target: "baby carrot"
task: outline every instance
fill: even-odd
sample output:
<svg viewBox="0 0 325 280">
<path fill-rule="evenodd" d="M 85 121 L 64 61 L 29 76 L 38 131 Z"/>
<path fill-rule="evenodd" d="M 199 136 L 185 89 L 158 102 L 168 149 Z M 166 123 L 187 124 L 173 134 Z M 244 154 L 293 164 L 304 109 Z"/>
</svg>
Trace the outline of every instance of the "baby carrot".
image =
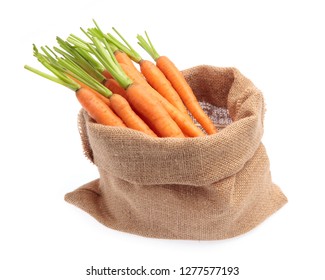
<svg viewBox="0 0 325 280">
<path fill-rule="evenodd" d="M 95 87 L 98 87 L 101 91 L 99 92 L 107 96 L 108 96 L 110 103 L 110 107 L 116 115 L 120 117 L 123 122 L 128 127 L 145 133 L 151 136 L 157 136 L 140 117 L 136 114 L 128 103 L 126 99 L 120 96 L 116 96 L 110 91 L 97 81 L 93 79 L 84 72 L 76 65 L 71 65 L 65 61 L 59 60 L 60 63 L 64 65 L 67 69 L 73 73 L 77 73 L 78 77 L 76 78 L 82 79 Z"/>
<path fill-rule="evenodd" d="M 156 137 L 158 137 L 141 118 L 133 111 L 128 102 L 124 97 L 118 94 L 114 94 L 110 97 L 111 107 L 118 116 L 123 120 L 127 127 L 131 128 L 135 130 L 141 131 L 151 136 Z"/>
<path fill-rule="evenodd" d="M 111 43 L 122 49 L 124 53 L 128 54 L 134 60 L 140 63 L 144 76 L 136 69 L 134 67 L 130 67 L 128 64 L 120 63 L 120 67 L 124 70 L 125 74 L 134 82 L 142 85 L 147 88 L 151 95 L 158 100 L 183 132 L 185 134 L 190 137 L 205 136 L 205 134 L 194 124 L 177 92 L 173 88 L 162 72 L 151 62 L 143 60 L 139 54 L 133 49 L 117 30 L 113 28 L 114 30 L 121 38 L 126 43 L 127 47 L 117 40 L 116 38 L 109 34 L 107 38 L 104 34 L 101 38 L 103 40 L 107 39 Z M 151 87 L 148 82 L 150 80 L 156 87 Z M 159 86 L 159 84 L 167 85 L 167 88 Z M 162 92 L 158 93 L 157 88 L 162 89 Z M 163 92 L 168 94 L 160 94 Z M 144 77 L 149 78 L 146 80 Z M 153 74 L 149 72 L 153 71 Z"/>
<path fill-rule="evenodd" d="M 140 68 L 148 83 L 158 92 L 164 97 L 172 104 L 183 113 L 187 115 L 188 112 L 182 100 L 169 81 L 163 73 L 155 64 L 148 60 L 142 60 L 138 63 L 140 63 Z"/>
<path fill-rule="evenodd" d="M 129 101 L 131 106 L 134 108 L 150 122 L 150 127 L 151 125 L 160 137 L 184 137 L 184 134 L 165 109 L 157 99 L 153 97 L 148 87 L 143 86 L 142 84 L 134 83 L 124 72 L 117 61 L 111 49 L 111 48 L 105 40 L 101 41 L 97 38 L 93 37 L 94 48 L 90 43 L 89 46 L 92 50 L 93 53 L 109 71 L 114 78 L 126 91 L 127 100 Z"/>
<path fill-rule="evenodd" d="M 43 77 L 58 83 L 62 85 L 67 87 L 75 92 L 77 98 L 81 105 L 89 115 L 91 117 L 99 124 L 112 126 L 127 127 L 123 122 L 93 91 L 88 88 L 81 87 L 79 84 L 50 65 L 47 62 L 43 61 L 42 64 L 56 75 L 52 76 L 38 70 L 27 65 L 25 65 L 25 69 L 29 70 Z"/>
<path fill-rule="evenodd" d="M 123 41 L 125 45 L 112 35 L 107 33 L 107 40 L 118 48 L 122 50 L 125 55 L 126 53 L 130 60 L 133 60 L 140 65 L 140 70 L 146 80 L 151 86 L 153 88 L 169 101 L 173 105 L 183 113 L 187 115 L 188 112 L 182 100 L 169 81 L 162 72 L 155 64 L 148 60 L 143 59 L 126 40 L 114 27 L 113 29 Z M 135 72 L 138 71 L 135 67 Z"/>
<path fill-rule="evenodd" d="M 185 114 L 180 111 L 148 84 L 145 79 L 138 75 L 136 71 L 124 64 L 120 64 L 126 75 L 135 83 L 140 84 L 145 88 L 147 88 L 148 92 L 156 99 L 160 102 L 168 113 L 176 123 L 182 131 L 185 134 L 190 137 L 206 136 L 193 122 L 187 113 Z"/>
<path fill-rule="evenodd" d="M 126 125 L 119 116 L 116 115 L 110 107 L 106 104 L 92 91 L 87 88 L 81 87 L 76 91 L 76 96 L 78 100 L 82 106 L 87 112 L 96 122 L 96 123 L 106 125 L 113 126 L 126 127 Z"/>
<path fill-rule="evenodd" d="M 75 91 L 77 99 L 90 116 L 99 124 L 114 126 L 127 127 L 141 131 L 151 136 L 156 136 L 140 117 L 139 118 L 129 105 L 125 99 L 119 96 L 115 97 L 115 95 L 95 79 L 89 75 L 80 67 L 67 57 L 68 58 L 57 58 L 57 61 L 52 57 L 45 56 L 39 53 L 36 47 L 34 45 L 34 54 L 43 65 L 56 76 L 51 76 L 26 65 L 25 68 L 37 74 L 66 86 Z M 113 99 L 113 104 L 108 105 L 98 96 L 100 94 Z M 125 121 L 132 126 L 130 127 L 125 124 Z"/>
<path fill-rule="evenodd" d="M 95 95 L 97 95 L 99 99 L 100 99 L 108 106 L 110 106 L 110 99 L 106 97 L 102 94 L 101 94 L 93 89 L 93 88 L 90 87 L 76 78 L 75 78 L 71 76 L 69 76 L 70 78 L 79 84 L 82 88 L 86 88 L 90 90 L 91 91 L 93 91 Z"/>
<path fill-rule="evenodd" d="M 128 100 L 136 110 L 140 112 L 149 121 L 151 125 L 157 132 L 161 137 L 185 137 L 182 131 L 168 113 L 159 101 L 153 97 L 150 90 L 146 87 L 140 84 L 132 83 L 126 87 L 126 91 Z"/>
<path fill-rule="evenodd" d="M 156 62 L 157 67 L 161 70 L 177 92 L 183 101 L 188 110 L 190 111 L 193 116 L 202 126 L 208 134 L 213 134 L 217 132 L 217 128 L 215 126 L 212 121 L 203 110 L 200 105 L 196 97 L 191 88 L 185 79 L 183 75 L 171 60 L 166 56 L 160 56 L 155 49 L 152 44 L 146 32 L 146 35 L 148 42 L 140 35 L 137 36 L 140 46 L 144 48 L 152 57 Z"/>
</svg>

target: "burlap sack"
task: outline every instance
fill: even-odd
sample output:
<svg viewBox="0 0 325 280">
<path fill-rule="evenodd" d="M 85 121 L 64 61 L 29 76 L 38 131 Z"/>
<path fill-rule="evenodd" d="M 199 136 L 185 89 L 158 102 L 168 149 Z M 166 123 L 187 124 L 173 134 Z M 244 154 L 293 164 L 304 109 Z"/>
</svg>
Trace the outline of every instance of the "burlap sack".
<svg viewBox="0 0 325 280">
<path fill-rule="evenodd" d="M 82 142 L 87 157 L 98 167 L 100 178 L 84 185 L 65 196 L 66 201 L 79 207 L 110 228 L 148 237 L 175 239 L 214 240 L 230 238 L 244 233 L 254 228 L 288 201 L 279 188 L 271 180 L 269 161 L 264 147 L 261 142 L 263 131 L 264 103 L 262 93 L 235 68 L 220 68 L 208 66 L 199 66 L 184 71 L 183 73 L 207 112 L 220 128 L 220 133 L 210 136 L 184 139 L 168 138 L 154 138 L 129 129 L 103 126 L 93 122 L 83 110 L 78 117 Z"/>
</svg>

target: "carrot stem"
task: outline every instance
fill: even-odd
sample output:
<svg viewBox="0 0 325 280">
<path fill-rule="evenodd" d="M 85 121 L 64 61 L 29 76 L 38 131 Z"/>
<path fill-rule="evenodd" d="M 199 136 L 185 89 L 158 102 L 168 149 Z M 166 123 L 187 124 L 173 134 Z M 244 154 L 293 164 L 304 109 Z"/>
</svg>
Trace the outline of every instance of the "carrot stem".
<svg viewBox="0 0 325 280">
<path fill-rule="evenodd" d="M 102 40 L 107 40 L 107 42 L 115 46 L 113 47 L 111 46 L 113 53 L 115 52 L 115 48 L 120 50 L 125 53 L 133 60 L 138 63 L 142 58 L 141 57 L 135 50 L 125 39 L 118 31 L 116 28 L 112 27 L 112 28 L 117 35 L 121 38 L 124 43 L 124 44 L 121 42 L 115 37 L 110 33 L 104 33 L 99 26 L 95 20 L 93 20 L 94 23 L 96 27 L 94 28 L 89 28 L 88 31 L 91 35 L 98 38 Z"/>
<path fill-rule="evenodd" d="M 82 55 L 76 49 L 71 46 L 68 42 L 64 41 L 58 37 L 57 36 L 57 40 L 61 48 L 65 50 L 65 51 L 62 50 L 58 48 L 54 47 L 54 50 L 66 58 L 74 62 L 87 72 L 88 74 L 97 80 L 101 82 L 106 78 L 101 74 L 103 70 L 101 71 L 95 68 L 90 62 L 89 60 Z"/>
<path fill-rule="evenodd" d="M 137 63 L 139 63 L 142 59 L 142 58 L 128 42 L 118 31 L 117 29 L 113 27 L 114 32 L 122 39 L 125 44 L 125 45 L 122 43 L 116 38 L 111 34 L 107 34 L 107 37 L 110 42 L 115 45 L 122 51 L 128 55 L 131 59 Z"/>
<path fill-rule="evenodd" d="M 72 79 L 73 78 L 88 86 L 99 93 L 106 97 L 110 97 L 112 94 L 112 92 L 97 80 L 91 76 L 68 56 L 64 58 L 57 57 L 55 60 L 47 51 L 45 56 L 38 51 L 37 47 L 33 44 L 34 55 L 38 60 L 39 62 L 56 76 L 56 78 L 43 72 L 27 66 L 26 69 L 31 71 L 48 79 L 66 86 L 74 90 L 78 90 L 82 86 Z M 44 50 L 44 48 L 41 49 Z"/>
<path fill-rule="evenodd" d="M 137 35 L 138 43 L 152 58 L 156 61 L 160 56 L 156 50 L 151 42 L 151 41 L 146 31 L 145 32 L 145 36 L 146 34 L 147 42 L 142 35 Z"/>
<path fill-rule="evenodd" d="M 99 62 L 91 55 L 90 54 L 92 51 L 90 47 L 89 48 L 89 43 L 85 41 L 73 34 L 70 34 L 68 38 L 67 37 L 67 42 L 68 42 L 74 45 L 73 47 L 84 59 L 88 61 L 90 65 L 91 65 L 101 73 L 105 70 L 105 67 Z"/>
<path fill-rule="evenodd" d="M 46 48 L 42 47 L 41 48 L 41 49 L 44 53 L 51 63 L 55 63 L 56 61 L 57 56 L 51 51 L 50 52 L 52 53 L 50 53 L 47 51 L 51 49 L 50 48 L 46 46 Z"/>
<path fill-rule="evenodd" d="M 73 34 L 70 34 L 67 39 L 67 41 L 76 46 L 77 47 L 78 47 L 87 51 L 92 51 L 89 49 L 88 42 L 85 41 L 77 36 Z"/>
<path fill-rule="evenodd" d="M 91 46 L 93 53 L 97 58 L 118 82 L 123 88 L 127 88 L 132 82 L 125 74 L 118 63 L 117 62 L 115 57 L 111 49 L 111 48 L 105 40 L 102 42 L 104 43 L 106 48 L 104 48 L 104 47 L 99 39 L 95 37 L 92 38 L 95 48 Z"/>
<path fill-rule="evenodd" d="M 56 76 L 53 76 L 39 70 L 27 65 L 25 65 L 24 68 L 42 77 L 57 83 L 62 85 L 72 90 L 77 91 L 80 87 L 80 85 L 79 85 L 71 79 L 69 79 L 69 82 L 64 81 L 60 78 Z"/>
<path fill-rule="evenodd" d="M 96 91 L 100 93 L 106 97 L 110 97 L 112 94 L 110 90 L 109 90 L 102 84 L 92 77 L 85 71 L 82 68 L 72 61 L 68 59 L 65 59 L 59 58 L 57 62 L 68 70 L 67 74 L 71 74 L 74 77 L 90 87 Z"/>
</svg>

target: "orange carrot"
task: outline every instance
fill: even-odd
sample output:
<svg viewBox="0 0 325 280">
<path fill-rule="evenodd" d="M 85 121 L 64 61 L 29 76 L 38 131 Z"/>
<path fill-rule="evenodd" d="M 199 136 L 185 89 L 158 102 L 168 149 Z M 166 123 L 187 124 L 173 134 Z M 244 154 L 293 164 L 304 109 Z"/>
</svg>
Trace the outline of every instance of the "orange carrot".
<svg viewBox="0 0 325 280">
<path fill-rule="evenodd" d="M 150 93 L 150 94 L 160 102 L 171 117 L 177 124 L 184 134 L 188 136 L 188 137 L 192 137 L 205 136 L 205 132 L 204 134 L 193 122 L 189 115 L 181 112 L 174 106 L 170 103 L 162 96 L 155 90 L 153 89 L 148 85 L 147 86 Z M 146 84 L 142 86 L 146 87 Z"/>
<path fill-rule="evenodd" d="M 185 79 L 183 75 L 177 68 L 173 62 L 166 56 L 160 56 L 156 61 L 158 67 L 165 75 L 179 94 L 183 101 L 186 106 L 193 116 L 202 126 L 208 134 L 213 134 L 217 132 L 217 129 L 210 118 L 206 114 L 203 110 L 191 88 Z"/>
<path fill-rule="evenodd" d="M 113 29 L 123 41 L 124 44 L 112 35 L 111 34 L 107 35 L 107 38 L 114 47 L 122 50 L 129 58 L 129 59 L 134 61 L 140 65 L 141 75 L 139 71 L 133 67 L 126 66 L 123 62 L 120 64 L 125 73 L 135 82 L 140 83 L 147 87 L 153 96 L 158 99 L 174 120 L 186 135 L 194 137 L 197 136 L 204 136 L 205 134 L 195 125 L 190 117 L 186 108 L 178 94 L 165 76 L 155 64 L 147 60 L 143 60 L 142 58 L 123 37 L 114 27 Z"/>
<path fill-rule="evenodd" d="M 79 80 L 75 78 L 70 75 L 68 75 L 71 79 L 78 83 L 81 87 L 89 89 L 91 92 L 92 90 L 94 94 L 100 99 L 108 106 L 110 106 L 110 102 L 109 98 L 108 98 L 96 91 L 92 88 L 87 85 Z"/>
<path fill-rule="evenodd" d="M 78 66 L 70 61 L 61 60 L 55 61 L 47 59 L 43 54 L 39 54 L 35 46 L 35 55 L 43 65 L 55 74 L 55 76 L 50 76 L 49 74 L 45 73 L 26 65 L 25 68 L 43 77 L 65 86 L 72 90 L 74 90 L 77 98 L 81 105 L 93 120 L 99 124 L 112 126 L 127 127 L 126 122 L 130 128 L 142 131 L 151 136 L 157 137 L 157 135 L 146 125 L 144 121 L 137 116 L 128 103 L 122 96 L 113 94 L 99 82 L 86 73 Z M 103 100 L 97 94 L 102 94 L 112 99 L 111 106 L 107 106 Z M 65 67 L 60 67 L 60 65 Z"/>
<path fill-rule="evenodd" d="M 122 67 L 125 71 L 129 78 L 134 81 L 134 83 L 140 84 L 147 89 L 147 93 L 160 102 L 171 117 L 176 123 L 182 131 L 182 132 L 190 137 L 205 136 L 205 135 L 193 122 L 187 113 L 185 114 L 181 112 L 167 100 L 148 84 L 142 77 L 138 75 L 129 67 L 127 65 L 121 64 Z M 128 94 L 126 97 L 128 100 Z"/>
<path fill-rule="evenodd" d="M 112 78 L 108 79 L 104 82 L 105 87 L 109 89 L 112 92 L 116 94 L 118 94 L 126 98 L 126 94 L 125 89 L 121 87 L 117 81 Z"/>
<path fill-rule="evenodd" d="M 133 108 L 148 120 L 151 126 L 155 128 L 155 132 L 162 137 L 184 137 L 184 134 L 159 101 L 151 95 L 147 87 L 133 81 L 126 75 L 121 67 L 122 64 L 118 63 L 109 44 L 104 40 L 102 41 L 96 37 L 92 37 L 92 39 L 94 46 L 89 45 L 93 53 L 110 72 L 114 78 L 126 91 L 127 100 Z"/>
<path fill-rule="evenodd" d="M 116 50 L 114 53 L 115 57 L 119 63 L 122 63 L 127 65 L 132 68 L 134 69 L 132 70 L 138 71 L 138 70 L 135 66 L 133 62 L 127 54 L 119 50 Z"/>
<path fill-rule="evenodd" d="M 183 102 L 167 78 L 155 64 L 148 60 L 142 60 L 138 63 L 140 63 L 140 68 L 148 83 L 157 91 L 163 96 L 173 105 L 183 113 L 188 115 L 188 112 Z"/>
<path fill-rule="evenodd" d="M 116 94 L 112 94 L 109 98 L 110 106 L 108 107 L 106 103 L 102 100 L 104 96 L 87 86 L 85 87 L 81 87 L 76 93 L 77 97 L 79 101 L 83 107 L 87 112 L 97 123 L 106 125 L 115 126 L 126 127 L 143 132 L 151 136 L 158 137 L 148 126 L 133 110 L 129 104 L 127 100 L 120 95 Z M 106 108 L 101 104 L 105 104 Z"/>
<path fill-rule="evenodd" d="M 131 68 L 124 64 L 120 64 L 126 75 L 137 84 L 140 84 L 147 88 L 147 92 L 160 102 L 168 113 L 177 124 L 183 132 L 190 137 L 205 136 L 205 135 L 193 122 L 187 113 L 185 114 L 181 112 L 166 99 L 161 95 L 147 83 L 145 79 L 139 75 Z"/>
<path fill-rule="evenodd" d="M 128 100 L 133 107 L 150 122 L 150 124 L 158 134 L 159 136 L 164 137 L 184 137 L 183 133 L 176 123 L 173 120 L 165 109 L 158 100 L 152 97 L 148 88 L 143 85 L 135 83 L 131 83 L 126 90 Z"/>
<path fill-rule="evenodd" d="M 76 96 L 78 100 L 82 106 L 93 119 L 99 124 L 107 125 L 112 126 L 127 127 L 122 120 L 100 99 L 98 97 L 94 92 L 86 88 L 80 87 L 76 92 Z"/>
<path fill-rule="evenodd" d="M 126 126 L 126 127 L 140 131 L 145 133 L 151 136 L 158 137 L 148 126 L 133 110 L 129 104 L 127 100 L 120 95 L 116 94 L 108 93 L 108 98 L 96 91 L 92 88 L 86 84 L 73 77 L 69 77 L 78 83 L 82 88 L 86 89 L 94 94 L 95 96 L 106 104 L 109 103 L 109 111 L 114 110 L 110 113 L 116 114 Z M 105 124 L 101 120 L 97 121 L 98 118 L 90 109 L 86 108 L 86 110 L 90 116 L 92 116 L 98 123 Z M 82 106 L 83 104 L 84 109 L 87 103 L 79 98 L 78 99 L 80 102 L 83 101 Z M 89 102 L 92 101 L 91 96 L 89 96 Z M 111 122 L 116 120 L 117 118 L 112 118 Z M 124 90 L 124 95 L 126 95 L 124 89 L 120 87 L 121 90 Z M 114 81 L 116 80 L 110 79 Z M 109 123 L 106 124 L 110 125 Z"/>
<path fill-rule="evenodd" d="M 146 32 L 147 41 L 140 35 L 137 36 L 140 46 L 144 48 L 152 57 L 156 62 L 157 67 L 159 68 L 170 82 L 174 88 L 178 93 L 183 102 L 187 108 L 193 116 L 202 126 L 208 134 L 213 134 L 217 132 L 217 129 L 211 120 L 201 107 L 194 93 L 181 72 L 169 58 L 165 56 L 160 56 L 155 49 L 152 44 Z"/>
<path fill-rule="evenodd" d="M 44 55 L 40 54 L 34 45 L 34 54 L 43 65 L 56 76 L 52 76 L 29 66 L 25 64 L 25 69 L 64 86 L 74 91 L 78 100 L 82 106 L 87 112 L 97 123 L 105 125 L 115 126 L 126 127 L 122 120 L 113 112 L 107 104 L 95 94 L 94 90 L 91 90 L 87 87 L 81 87 L 80 82 L 75 81 L 76 78 L 72 79 L 71 76 L 64 73 L 65 70 L 59 69 L 57 63 L 54 67 Z M 70 64 L 66 64 L 67 66 Z M 104 86 L 101 87 L 105 88 Z"/>
<path fill-rule="evenodd" d="M 194 124 L 192 120 L 187 113 L 185 114 L 181 112 L 166 99 L 161 95 L 147 83 L 145 79 L 139 75 L 131 68 L 124 64 L 120 64 L 126 75 L 132 80 L 136 83 L 144 86 L 147 90 L 147 92 L 160 102 L 168 113 L 176 123 L 182 131 L 184 133 L 190 137 L 205 136 L 205 134 Z"/>
<path fill-rule="evenodd" d="M 111 107 L 118 116 L 123 120 L 127 127 L 131 128 L 135 130 L 141 131 L 151 136 L 156 137 L 158 137 L 141 118 L 133 111 L 128 102 L 125 98 L 118 94 L 114 94 L 110 97 Z"/>
<path fill-rule="evenodd" d="M 66 69 L 70 71 L 71 75 L 76 75 L 76 77 L 71 76 L 71 79 L 77 82 L 81 87 L 86 88 L 100 99 L 102 100 L 106 98 L 110 103 L 110 107 L 121 119 L 127 127 L 137 130 L 141 131 L 151 136 L 157 136 L 148 126 L 133 110 L 126 99 L 119 95 L 115 96 L 114 94 L 95 79 L 85 72 L 82 68 L 77 65 L 67 61 L 59 60 L 62 65 L 66 67 Z M 79 80 L 87 81 L 84 83 Z M 89 112 L 89 114 L 93 114 L 93 112 Z M 95 89 L 99 90 L 98 93 Z M 95 120 L 97 118 L 93 117 Z"/>
</svg>

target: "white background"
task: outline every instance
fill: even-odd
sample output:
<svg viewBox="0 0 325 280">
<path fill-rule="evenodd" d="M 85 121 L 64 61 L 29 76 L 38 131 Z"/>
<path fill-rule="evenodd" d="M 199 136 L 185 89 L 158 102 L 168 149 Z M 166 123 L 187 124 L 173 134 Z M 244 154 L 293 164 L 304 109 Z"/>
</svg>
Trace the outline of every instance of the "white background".
<svg viewBox="0 0 325 280">
<path fill-rule="evenodd" d="M 143 266 L 176 269 L 182 266 L 239 266 L 241 275 L 229 279 L 325 279 L 324 265 L 325 237 L 324 222 L 325 204 L 324 161 L 325 157 L 324 116 L 325 92 L 324 82 L 325 46 L 323 38 L 325 22 L 322 1 L 215 1 L 210 0 L 186 1 L 147 1 L 143 0 L 105 1 L 41 1 L 37 0 L 21 1 L 12 0 L 1 2 L 1 99 L 0 103 L 1 135 L 1 186 L 0 209 L 1 220 L 0 256 L 0 279 L 70 279 L 127 279 L 115 277 L 90 277 L 84 272 L 91 266 L 99 267 L 108 266 L 118 268 Z M 80 107 L 71 91 L 35 75 L 23 69 L 24 63 L 41 69 L 32 55 L 32 44 L 54 46 L 56 35 L 65 38 L 70 33 L 81 35 L 79 27 L 91 27 L 93 18 L 106 30 L 115 25 L 136 47 L 136 34 L 147 30 L 160 53 L 169 55 L 181 69 L 200 64 L 236 67 L 263 92 L 267 106 L 263 141 L 268 151 L 273 179 L 288 197 L 289 203 L 251 232 L 236 238 L 222 241 L 177 241 L 149 239 L 115 231 L 103 226 L 87 214 L 63 200 L 64 194 L 98 177 L 96 168 L 83 156 L 76 120 Z M 153 277 L 149 279 L 197 279 L 195 276 Z M 220 279 L 202 275 L 199 279 Z"/>
</svg>

